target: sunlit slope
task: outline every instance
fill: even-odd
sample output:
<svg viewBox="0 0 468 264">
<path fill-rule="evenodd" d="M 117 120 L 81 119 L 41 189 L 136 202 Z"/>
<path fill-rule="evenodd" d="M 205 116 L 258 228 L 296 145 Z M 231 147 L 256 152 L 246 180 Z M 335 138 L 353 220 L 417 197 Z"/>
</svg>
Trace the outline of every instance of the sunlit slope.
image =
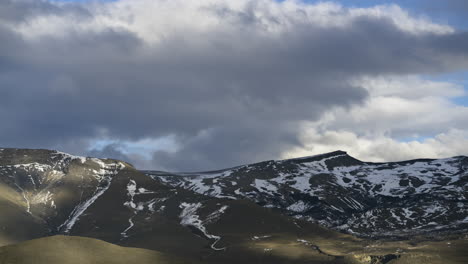
<svg viewBox="0 0 468 264">
<path fill-rule="evenodd" d="M 184 261 L 175 257 L 149 250 L 133 248 L 127 248 L 118 246 L 95 239 L 81 237 L 63 236 L 55 236 L 28 241 L 14 245 L 7 246 L 0 248 L 0 264 L 8 264 L 83 264 L 87 263 L 100 264 L 120 264 L 136 263 L 141 264 L 166 264 L 197 263 L 193 261 Z"/>
<path fill-rule="evenodd" d="M 67 233 L 73 226 L 79 218 L 94 201 L 107 190 L 114 176 L 127 168 L 131 170 L 131 166 L 122 162 L 110 160 L 79 157 L 55 151 L 45 150 L 19 149 L 0 149 L 0 246 L 59 233 Z"/>
<path fill-rule="evenodd" d="M 10 187 L 0 182 L 0 215 L 3 217 L 0 217 L 0 246 L 15 243 L 26 240 L 44 236 L 48 231 L 42 220 L 28 213 L 25 209 L 27 206 L 22 196 Z"/>
</svg>

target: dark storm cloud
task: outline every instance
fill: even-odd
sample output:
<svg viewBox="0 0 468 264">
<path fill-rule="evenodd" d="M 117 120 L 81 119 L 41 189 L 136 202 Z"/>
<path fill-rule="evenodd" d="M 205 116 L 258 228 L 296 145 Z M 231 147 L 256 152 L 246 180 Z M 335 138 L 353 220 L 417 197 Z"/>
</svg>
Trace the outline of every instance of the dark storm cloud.
<svg viewBox="0 0 468 264">
<path fill-rule="evenodd" d="M 247 162 L 268 160 L 274 157 L 272 154 L 277 152 L 299 144 L 297 140 L 297 128 L 294 123 L 289 126 L 284 123 L 273 124 L 268 122 L 263 122 L 257 121 L 257 124 L 248 124 L 240 122 L 226 125 L 222 127 L 212 129 L 203 132 L 195 137 L 181 139 L 184 147 L 180 150 L 176 152 L 171 152 L 159 151 L 154 154 L 153 163 L 159 167 L 176 169 L 180 171 L 216 169 L 244 164 Z M 213 158 L 215 154 L 223 157 L 220 159 Z"/>
<path fill-rule="evenodd" d="M 292 29 L 278 35 L 258 34 L 258 20 L 251 14 L 252 10 L 231 15 L 236 26 L 234 30 L 199 33 L 185 32 L 169 35 L 156 45 L 149 45 L 133 33 L 120 28 L 110 28 L 104 31 L 79 31 L 63 36 L 46 36 L 33 41 L 28 40 L 6 27 L 0 27 L 0 38 L 5 45 L 0 45 L 0 117 L 3 124 L 0 133 L 0 145 L 15 147 L 45 147 L 64 148 L 72 142 L 83 142 L 104 136 L 121 140 L 134 140 L 174 135 L 181 147 L 175 152 L 158 152 L 154 154 L 154 167 L 178 170 L 197 170 L 221 168 L 259 160 L 275 158 L 284 148 L 300 145 L 297 138 L 298 122 L 304 120 L 315 120 L 325 111 L 335 106 L 347 107 L 363 102 L 368 94 L 363 88 L 351 86 L 348 81 L 354 76 L 393 73 L 434 73 L 448 71 L 467 66 L 466 34 L 461 32 L 445 35 L 423 34 L 417 35 L 399 30 L 390 20 L 373 18 L 354 19 L 347 27 L 324 27 L 311 24 L 299 23 Z M 31 4 L 25 17 L 46 12 L 58 12 L 52 7 L 36 8 L 33 2 L 20 1 L 21 5 Z M 95 155 L 109 154 L 127 159 L 114 145 Z M 72 144 L 77 151 L 84 151 Z M 14 6 L 17 1 L 7 2 Z"/>
<path fill-rule="evenodd" d="M 78 18 L 86 17 L 92 16 L 87 10 L 79 5 L 75 4 L 69 4 L 64 8 L 59 5 L 50 3 L 44 0 L 37 0 L 33 1 L 27 0 L 2 0 L 0 3 L 0 21 L 7 22 L 19 22 L 39 16 L 46 15 L 65 15 L 72 16 Z"/>
</svg>

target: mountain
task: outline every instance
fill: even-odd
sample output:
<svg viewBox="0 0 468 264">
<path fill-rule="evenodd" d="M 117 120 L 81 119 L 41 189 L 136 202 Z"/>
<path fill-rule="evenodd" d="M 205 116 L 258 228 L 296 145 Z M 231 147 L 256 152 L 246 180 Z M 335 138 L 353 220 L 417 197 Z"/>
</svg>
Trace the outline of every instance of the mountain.
<svg viewBox="0 0 468 264">
<path fill-rule="evenodd" d="M 169 174 L 162 172 L 145 172 L 149 175 L 165 184 L 190 190 L 210 197 L 234 199 L 247 199 L 265 207 L 273 208 L 289 216 L 315 223 L 337 230 L 361 236 L 376 237 L 405 237 L 417 234 L 454 233 L 468 230 L 468 157 L 455 157 L 447 159 L 433 160 L 426 159 L 387 163 L 371 163 L 359 161 L 342 151 L 304 158 L 276 161 L 268 161 L 214 172 L 198 173 Z"/>
<path fill-rule="evenodd" d="M 156 171 L 139 171 L 130 164 L 119 160 L 79 157 L 51 150 L 0 149 L 0 247 L 0 261 L 24 248 L 35 247 L 44 239 L 58 239 L 74 243 L 84 237 L 97 239 L 120 246 L 145 249 L 166 256 L 181 256 L 194 262 L 215 263 L 466 263 L 468 255 L 464 249 L 468 246 L 467 233 L 467 156 L 440 160 L 417 160 L 394 163 L 370 163 L 359 161 L 340 151 L 306 158 L 264 162 L 211 172 L 195 173 L 172 173 Z M 111 245 L 116 251 L 128 249 Z M 52 263 L 68 263 L 55 259 Z M 22 263 L 12 261 L 4 263 Z"/>
</svg>

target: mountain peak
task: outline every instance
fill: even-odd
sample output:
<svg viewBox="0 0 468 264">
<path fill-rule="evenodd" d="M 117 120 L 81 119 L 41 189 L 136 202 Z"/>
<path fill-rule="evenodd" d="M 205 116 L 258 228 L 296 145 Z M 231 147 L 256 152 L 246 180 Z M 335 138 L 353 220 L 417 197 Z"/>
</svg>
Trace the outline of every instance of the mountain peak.
<svg viewBox="0 0 468 264">
<path fill-rule="evenodd" d="M 338 150 L 330 152 L 314 155 L 301 157 L 288 159 L 284 161 L 300 161 L 300 162 L 320 160 L 322 159 L 336 157 L 346 156 L 350 157 L 347 153 L 346 151 Z"/>
<path fill-rule="evenodd" d="M 468 221 L 465 217 L 467 209 L 460 200 L 460 188 L 466 184 L 466 163 L 464 159 L 454 158 L 434 160 L 426 159 L 381 163 L 363 162 L 350 156 L 344 151 L 339 150 L 318 155 L 277 161 L 269 161 L 242 166 L 214 173 L 202 173 L 177 177 L 147 172 L 147 174 L 159 179 L 166 184 L 216 198 L 249 199 L 265 207 L 276 208 L 290 216 L 320 224 L 333 229 L 366 236 L 405 236 L 410 233 L 420 233 L 437 231 L 462 229 Z"/>
</svg>

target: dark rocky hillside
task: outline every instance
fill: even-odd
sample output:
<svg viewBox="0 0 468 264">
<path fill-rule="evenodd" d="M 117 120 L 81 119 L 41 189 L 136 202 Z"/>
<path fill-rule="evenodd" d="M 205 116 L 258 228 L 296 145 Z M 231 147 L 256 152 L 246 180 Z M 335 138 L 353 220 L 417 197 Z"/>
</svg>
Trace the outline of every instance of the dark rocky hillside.
<svg viewBox="0 0 468 264">
<path fill-rule="evenodd" d="M 467 219 L 467 176 L 468 158 L 461 157 L 439 160 L 418 160 L 394 163 L 368 163 L 357 160 L 340 151 L 307 158 L 264 162 L 214 172 L 194 173 L 141 172 L 127 163 L 116 160 L 79 157 L 51 150 L 0 149 L 0 247 L 31 239 L 59 235 L 95 238 L 118 245 L 153 250 L 168 256 L 178 256 L 205 263 L 414 263 L 410 260 L 438 263 L 440 256 L 447 256 L 445 263 L 466 263 L 467 257 L 462 249 L 468 245 L 466 237 Z"/>
<path fill-rule="evenodd" d="M 206 196 L 231 199 L 248 199 L 264 207 L 272 208 L 286 215 L 356 235 L 372 237 L 404 237 L 417 234 L 456 233 L 468 229 L 468 157 L 456 157 L 438 160 L 416 160 L 388 163 L 371 163 L 359 161 L 341 151 L 311 157 L 277 161 L 268 161 L 221 171 L 201 173 L 169 174 L 162 172 L 145 172 L 149 175 L 165 184 L 186 189 Z"/>
</svg>

